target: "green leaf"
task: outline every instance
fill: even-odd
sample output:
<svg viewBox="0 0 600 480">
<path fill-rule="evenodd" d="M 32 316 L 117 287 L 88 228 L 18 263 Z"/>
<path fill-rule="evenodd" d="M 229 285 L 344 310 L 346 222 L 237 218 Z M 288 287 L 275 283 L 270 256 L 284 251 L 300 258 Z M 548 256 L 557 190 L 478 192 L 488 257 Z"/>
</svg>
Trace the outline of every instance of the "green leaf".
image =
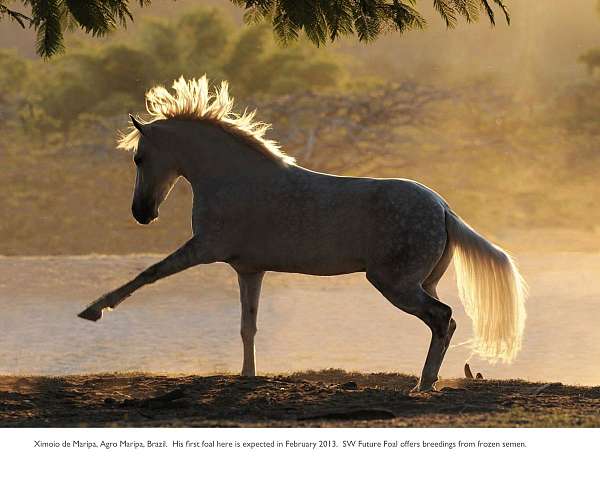
<svg viewBox="0 0 600 480">
<path fill-rule="evenodd" d="M 0 3 L 0 18 L 7 15 L 9 19 L 18 23 L 22 28 L 26 28 L 25 22 L 31 24 L 32 19 L 24 14 L 10 9 L 3 4 Z"/>
<path fill-rule="evenodd" d="M 31 2 L 33 23 L 37 32 L 36 49 L 37 53 L 44 58 L 48 58 L 64 50 L 63 37 L 61 25 L 61 5 L 59 0 L 36 0 Z"/>
<path fill-rule="evenodd" d="M 456 10 L 459 14 L 463 16 L 468 23 L 470 23 L 478 20 L 481 5 L 478 0 L 454 0 L 453 2 Z"/>
<path fill-rule="evenodd" d="M 378 14 L 377 4 L 378 2 L 374 0 L 356 0 L 353 8 L 354 24 L 355 30 L 358 36 L 359 40 L 367 42 L 374 40 L 380 32 L 381 26 L 381 20 Z"/>
<path fill-rule="evenodd" d="M 434 0 L 433 3 L 434 7 L 438 12 L 446 24 L 447 28 L 454 28 L 457 21 L 456 12 L 454 8 L 452 0 Z"/>
</svg>

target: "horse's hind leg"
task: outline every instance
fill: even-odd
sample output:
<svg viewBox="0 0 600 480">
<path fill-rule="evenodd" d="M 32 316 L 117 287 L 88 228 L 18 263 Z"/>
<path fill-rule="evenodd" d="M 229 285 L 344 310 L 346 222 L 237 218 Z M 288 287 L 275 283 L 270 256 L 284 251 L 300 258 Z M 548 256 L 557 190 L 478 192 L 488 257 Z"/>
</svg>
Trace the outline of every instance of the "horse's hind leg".
<svg viewBox="0 0 600 480">
<path fill-rule="evenodd" d="M 243 345 L 243 363 L 241 375 L 251 377 L 256 376 L 255 353 L 255 347 L 254 340 L 257 330 L 257 316 L 259 299 L 262 281 L 265 272 L 242 273 L 238 272 L 238 279 L 240 290 L 240 296 L 242 312 L 241 317 L 241 334 Z"/>
<path fill-rule="evenodd" d="M 432 272 L 423 284 L 423 289 L 430 295 L 439 301 L 439 299 L 437 292 L 437 284 L 446 271 L 452 259 L 452 248 L 447 244 L 440 260 Z M 450 344 L 453 335 L 456 329 L 456 322 L 452 317 L 450 320 L 443 353 L 442 354 L 442 361 Z"/>
<path fill-rule="evenodd" d="M 367 278 L 388 300 L 398 308 L 419 318 L 430 328 L 432 335 L 427 356 L 419 382 L 415 388 L 416 391 L 430 391 L 436 381 L 446 348 L 452 313 L 451 308 L 430 295 L 421 285 L 421 279 L 406 277 L 400 277 L 397 273 L 384 270 L 367 271 Z"/>
<path fill-rule="evenodd" d="M 451 341 L 453 335 L 456 329 L 456 324 L 455 320 L 451 316 L 449 323 L 444 343 L 440 363 L 440 367 Z M 426 292 L 434 298 L 439 300 L 436 289 L 436 285 L 424 284 L 423 287 Z"/>
</svg>

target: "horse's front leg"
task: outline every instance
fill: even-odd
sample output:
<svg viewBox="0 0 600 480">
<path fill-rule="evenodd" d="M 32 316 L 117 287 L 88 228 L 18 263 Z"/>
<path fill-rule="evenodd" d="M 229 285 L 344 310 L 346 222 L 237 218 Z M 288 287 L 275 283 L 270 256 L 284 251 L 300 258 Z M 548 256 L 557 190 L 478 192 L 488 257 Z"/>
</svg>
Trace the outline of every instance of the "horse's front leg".
<svg viewBox="0 0 600 480">
<path fill-rule="evenodd" d="M 172 275 L 195 265 L 203 263 L 209 263 L 213 261 L 208 255 L 200 240 L 196 237 L 194 237 L 173 253 L 161 261 L 149 267 L 132 280 L 120 287 L 104 295 L 88 306 L 85 310 L 78 314 L 79 317 L 92 321 L 96 321 L 102 317 L 102 311 L 105 309 L 110 309 L 115 307 L 137 290 L 145 285 L 153 283 L 165 277 Z"/>
<path fill-rule="evenodd" d="M 242 376 L 252 377 L 256 376 L 255 351 L 254 339 L 257 331 L 257 316 L 260 292 L 264 272 L 242 273 L 238 271 L 238 280 L 240 289 L 241 311 L 241 334 L 243 345 L 243 357 Z"/>
</svg>

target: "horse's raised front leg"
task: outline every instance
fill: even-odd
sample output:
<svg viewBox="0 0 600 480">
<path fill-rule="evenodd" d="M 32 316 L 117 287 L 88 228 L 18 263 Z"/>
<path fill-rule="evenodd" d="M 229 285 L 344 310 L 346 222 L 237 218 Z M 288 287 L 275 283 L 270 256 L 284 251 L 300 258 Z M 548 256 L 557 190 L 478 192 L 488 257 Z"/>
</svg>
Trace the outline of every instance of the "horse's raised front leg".
<svg viewBox="0 0 600 480">
<path fill-rule="evenodd" d="M 88 306 L 85 310 L 78 314 L 79 317 L 92 321 L 96 321 L 102 317 L 102 311 L 107 308 L 110 309 L 115 307 L 137 290 L 143 286 L 179 272 L 195 265 L 203 263 L 209 263 L 213 261 L 207 254 L 200 240 L 194 237 L 173 253 L 161 261 L 149 267 L 132 280 L 120 287 L 104 295 Z"/>
<path fill-rule="evenodd" d="M 257 331 L 257 316 L 260 292 L 264 272 L 244 273 L 238 272 L 238 279 L 240 290 L 241 312 L 241 334 L 243 345 L 243 363 L 241 375 L 251 377 L 256 376 L 255 351 L 254 339 Z"/>
<path fill-rule="evenodd" d="M 437 379 L 441 364 L 455 326 L 450 331 L 452 312 L 451 308 L 433 297 L 422 288 L 417 280 L 405 278 L 403 279 L 384 271 L 368 272 L 367 277 L 372 284 L 393 304 L 404 311 L 420 318 L 430 328 L 432 336 L 426 360 L 418 383 L 413 391 L 428 391 L 432 390 Z"/>
</svg>

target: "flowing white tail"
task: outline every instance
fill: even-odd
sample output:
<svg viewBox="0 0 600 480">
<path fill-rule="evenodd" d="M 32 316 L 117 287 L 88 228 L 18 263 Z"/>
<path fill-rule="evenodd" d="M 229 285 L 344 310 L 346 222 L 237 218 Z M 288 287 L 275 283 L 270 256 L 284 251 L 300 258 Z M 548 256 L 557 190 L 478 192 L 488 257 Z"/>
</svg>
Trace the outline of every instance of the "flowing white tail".
<svg viewBox="0 0 600 480">
<path fill-rule="evenodd" d="M 484 238 L 450 210 L 446 215 L 446 222 L 450 245 L 454 251 L 454 260 L 459 294 L 468 316 L 472 319 L 474 332 L 473 347 L 474 351 L 491 362 L 499 360 L 510 362 L 514 359 L 521 347 L 526 315 L 525 305 L 526 285 L 510 255 Z"/>
</svg>

